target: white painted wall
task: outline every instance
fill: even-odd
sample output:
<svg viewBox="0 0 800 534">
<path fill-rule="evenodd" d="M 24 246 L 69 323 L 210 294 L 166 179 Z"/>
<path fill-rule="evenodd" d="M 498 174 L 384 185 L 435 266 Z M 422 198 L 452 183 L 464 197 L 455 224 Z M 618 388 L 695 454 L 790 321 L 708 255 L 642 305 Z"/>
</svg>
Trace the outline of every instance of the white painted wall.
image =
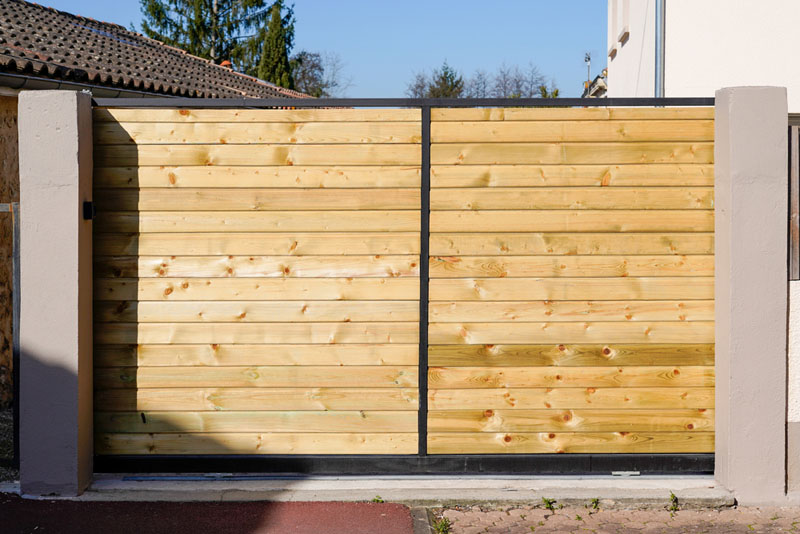
<svg viewBox="0 0 800 534">
<path fill-rule="evenodd" d="M 800 423 L 800 281 L 791 281 L 789 284 L 789 328 L 788 351 L 789 355 L 788 378 L 788 402 L 787 421 L 790 423 Z"/>
<path fill-rule="evenodd" d="M 800 41 L 796 38 L 800 24 L 800 0 L 666 0 L 666 45 L 665 94 L 669 97 L 694 96 L 714 96 L 714 91 L 722 87 L 749 85 L 787 86 L 790 112 L 800 112 L 800 62 L 796 59 L 800 53 Z M 608 96 L 653 96 L 654 42 L 654 0 L 629 0 L 631 4 L 630 42 L 618 48 L 617 56 L 608 62 Z M 609 41 L 617 39 L 611 32 L 612 12 L 621 10 L 625 0 L 609 0 Z"/>
</svg>

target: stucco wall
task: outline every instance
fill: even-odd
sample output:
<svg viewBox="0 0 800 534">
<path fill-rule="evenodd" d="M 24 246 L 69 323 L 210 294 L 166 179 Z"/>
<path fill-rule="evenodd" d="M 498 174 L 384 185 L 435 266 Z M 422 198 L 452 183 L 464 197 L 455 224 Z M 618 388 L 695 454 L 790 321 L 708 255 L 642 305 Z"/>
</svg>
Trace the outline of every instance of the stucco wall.
<svg viewBox="0 0 800 534">
<path fill-rule="evenodd" d="M 800 3 L 796 0 L 702 0 L 666 0 L 666 41 L 665 94 L 669 97 L 694 96 L 713 96 L 716 89 L 731 86 L 764 85 L 788 87 L 789 112 L 800 112 L 800 69 L 796 68 L 797 43 L 796 36 L 800 21 Z M 630 42 L 619 48 L 616 58 L 608 60 L 608 97 L 633 96 L 653 96 L 654 40 L 654 0 L 631 0 Z M 609 22 L 611 18 L 613 0 L 609 0 Z M 647 8 L 646 20 L 640 15 Z"/>
<path fill-rule="evenodd" d="M 788 427 L 787 432 L 788 460 L 787 464 L 788 486 L 789 491 L 800 491 L 800 281 L 789 282 L 789 329 L 788 352 L 789 356 L 788 367 L 788 406 L 787 415 Z"/>
</svg>

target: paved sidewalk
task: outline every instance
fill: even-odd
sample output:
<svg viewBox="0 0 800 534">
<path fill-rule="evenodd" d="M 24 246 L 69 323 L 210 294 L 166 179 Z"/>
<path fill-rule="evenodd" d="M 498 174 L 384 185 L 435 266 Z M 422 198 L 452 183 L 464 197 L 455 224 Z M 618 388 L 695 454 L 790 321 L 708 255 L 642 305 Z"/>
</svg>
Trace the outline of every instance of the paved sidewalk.
<svg viewBox="0 0 800 534">
<path fill-rule="evenodd" d="M 552 511 L 541 508 L 517 508 L 483 511 L 479 508 L 447 509 L 435 511 L 436 518 L 448 518 L 452 524 L 449 532 L 453 534 L 468 534 L 491 533 L 516 534 L 570 533 L 579 534 L 658 534 L 662 533 L 675 534 L 683 533 L 738 534 L 800 532 L 800 508 L 731 508 L 719 510 L 680 510 L 673 512 L 665 510 L 593 510 L 589 508 L 566 507 L 558 510 Z"/>
<path fill-rule="evenodd" d="M 412 518 L 409 509 L 402 505 L 386 503 L 344 503 L 340 502 L 306 503 L 297 502 L 291 503 L 241 502 L 234 503 L 118 502 L 93 502 L 26 500 L 14 495 L 0 494 L 0 534 L 134 534 L 138 533 L 157 534 L 413 534 Z"/>
</svg>

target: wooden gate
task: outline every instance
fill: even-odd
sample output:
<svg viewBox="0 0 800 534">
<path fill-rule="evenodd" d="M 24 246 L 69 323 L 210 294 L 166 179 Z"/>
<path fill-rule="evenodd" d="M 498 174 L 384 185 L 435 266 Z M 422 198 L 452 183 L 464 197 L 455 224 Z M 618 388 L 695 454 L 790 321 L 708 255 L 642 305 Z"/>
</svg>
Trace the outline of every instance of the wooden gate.
<svg viewBox="0 0 800 534">
<path fill-rule="evenodd" d="M 437 108 L 428 104 L 418 109 L 95 109 L 95 372 L 96 448 L 99 455 L 404 455 L 422 459 L 457 455 L 572 453 L 710 453 L 714 444 L 713 108 Z M 428 247 L 429 263 L 419 262 Z M 420 308 L 430 311 L 420 322 Z"/>
</svg>

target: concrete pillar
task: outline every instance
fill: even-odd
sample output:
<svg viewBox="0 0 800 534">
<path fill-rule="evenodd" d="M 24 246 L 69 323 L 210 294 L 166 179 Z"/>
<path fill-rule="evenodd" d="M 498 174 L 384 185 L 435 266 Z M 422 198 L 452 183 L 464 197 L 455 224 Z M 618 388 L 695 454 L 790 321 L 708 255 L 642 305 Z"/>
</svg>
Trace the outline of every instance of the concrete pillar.
<svg viewBox="0 0 800 534">
<path fill-rule="evenodd" d="M 24 91 L 19 95 L 19 155 L 21 218 L 21 318 L 20 333 L 21 355 L 20 435 L 21 455 L 20 475 L 22 493 L 34 495 L 78 495 L 89 485 L 92 472 L 92 221 L 83 220 L 82 203 L 92 199 L 92 135 L 90 95 L 66 91 Z"/>
<path fill-rule="evenodd" d="M 715 179 L 716 371 L 716 478 L 719 483 L 734 492 L 741 504 L 779 503 L 784 497 L 786 480 L 786 365 L 787 331 L 787 142 L 788 118 L 786 89 L 773 87 L 737 87 L 716 91 Z"/>
</svg>

